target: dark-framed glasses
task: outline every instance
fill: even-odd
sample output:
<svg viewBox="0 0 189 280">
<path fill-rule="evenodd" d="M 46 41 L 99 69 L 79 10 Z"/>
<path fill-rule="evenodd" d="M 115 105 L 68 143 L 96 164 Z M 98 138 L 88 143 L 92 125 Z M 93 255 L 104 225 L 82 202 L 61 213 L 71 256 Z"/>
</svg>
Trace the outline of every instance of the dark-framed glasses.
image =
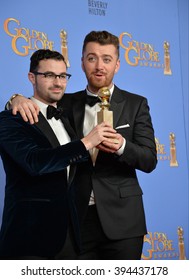
<svg viewBox="0 0 189 280">
<path fill-rule="evenodd" d="M 35 71 L 33 72 L 31 72 L 35 75 L 41 75 L 46 79 L 52 81 L 54 81 L 57 77 L 63 82 L 65 82 L 69 80 L 71 76 L 71 74 L 65 73 L 59 74 L 59 75 L 52 72 L 43 72 L 45 73 Z"/>
</svg>

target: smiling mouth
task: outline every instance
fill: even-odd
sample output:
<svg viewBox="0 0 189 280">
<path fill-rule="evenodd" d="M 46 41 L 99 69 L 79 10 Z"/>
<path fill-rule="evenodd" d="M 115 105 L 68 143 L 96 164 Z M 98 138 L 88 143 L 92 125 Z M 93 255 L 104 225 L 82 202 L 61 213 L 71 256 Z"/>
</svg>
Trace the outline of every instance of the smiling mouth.
<svg viewBox="0 0 189 280">
<path fill-rule="evenodd" d="M 63 88 L 59 87 L 55 87 L 50 89 L 51 90 L 54 92 L 59 92 L 63 91 Z"/>
</svg>

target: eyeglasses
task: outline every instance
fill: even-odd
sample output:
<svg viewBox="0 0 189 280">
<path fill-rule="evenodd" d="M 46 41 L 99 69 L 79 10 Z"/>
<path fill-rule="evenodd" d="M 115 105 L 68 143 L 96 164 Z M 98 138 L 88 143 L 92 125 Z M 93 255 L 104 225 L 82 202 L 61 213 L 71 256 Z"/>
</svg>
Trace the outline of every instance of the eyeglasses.
<svg viewBox="0 0 189 280">
<path fill-rule="evenodd" d="M 62 82 L 65 82 L 69 80 L 71 76 L 71 74 L 66 73 L 60 74 L 58 75 L 52 72 L 43 72 L 45 73 L 35 71 L 33 72 L 31 72 L 35 75 L 40 75 L 44 76 L 44 78 L 48 80 L 53 81 L 58 77 Z"/>
</svg>

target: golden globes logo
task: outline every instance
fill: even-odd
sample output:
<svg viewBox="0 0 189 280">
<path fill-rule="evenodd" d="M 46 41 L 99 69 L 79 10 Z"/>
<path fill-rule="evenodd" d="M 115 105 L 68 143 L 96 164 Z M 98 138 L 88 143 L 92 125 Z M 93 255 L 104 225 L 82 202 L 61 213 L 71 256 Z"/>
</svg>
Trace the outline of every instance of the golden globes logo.
<svg viewBox="0 0 189 280">
<path fill-rule="evenodd" d="M 173 247 L 173 241 L 169 239 L 168 238 L 166 234 L 161 232 L 157 232 L 151 233 L 153 232 L 148 232 L 148 233 L 144 238 L 144 247 L 142 257 L 143 260 L 159 259 L 165 259 L 178 258 L 179 255 L 177 251 L 176 253 L 175 250 Z"/>
<path fill-rule="evenodd" d="M 27 56 L 29 53 L 29 51 L 34 51 L 40 49 L 48 49 L 53 50 L 54 42 L 48 40 L 47 34 L 44 34 L 46 33 L 35 30 L 31 30 L 27 28 L 23 27 L 20 27 L 20 21 L 16 19 L 12 18 L 7 18 L 4 22 L 4 29 L 5 31 L 12 39 L 11 45 L 13 50 L 17 55 L 22 56 Z M 67 39 L 67 33 L 65 30 L 61 30 L 60 32 L 61 46 L 61 52 L 65 59 L 68 68 L 70 65 L 68 58 Z M 15 28 L 12 27 L 15 26 Z"/>
<path fill-rule="evenodd" d="M 11 41 L 12 48 L 15 53 L 20 56 L 26 56 L 29 54 L 29 50 L 34 50 L 32 51 L 39 49 L 48 49 L 53 50 L 53 41 L 49 41 L 47 36 L 45 33 L 35 30 L 31 30 L 27 28 L 23 27 L 20 26 L 20 21 L 14 18 L 7 18 L 4 22 L 4 29 L 7 34 L 11 37 L 12 37 L 12 43 Z"/>
<path fill-rule="evenodd" d="M 156 149 L 158 157 L 158 160 L 169 160 L 170 158 L 170 157 L 166 155 L 165 146 L 164 144 L 160 143 L 159 139 L 155 137 Z"/>
<path fill-rule="evenodd" d="M 169 44 L 166 40 L 163 45 L 164 53 L 164 63 L 161 63 L 160 59 L 159 58 L 159 52 L 155 51 L 153 45 L 145 42 L 140 42 L 136 40 L 134 40 L 131 34 L 127 32 L 122 32 L 119 37 L 120 45 L 125 51 L 125 54 L 124 54 L 126 62 L 131 66 L 140 66 L 158 68 L 164 68 L 164 74 L 167 75 L 171 75 L 172 73 L 171 69 L 170 68 L 170 51 L 169 53 L 170 46 Z"/>
<path fill-rule="evenodd" d="M 165 161 L 165 160 L 169 160 L 170 162 L 170 166 L 173 167 L 178 167 L 178 164 L 176 154 L 176 140 L 175 134 L 171 132 L 169 135 L 169 147 L 170 153 L 168 156 L 165 149 L 165 144 L 160 143 L 159 139 L 156 136 L 155 139 L 157 153 L 157 156 L 158 160 Z"/>
<path fill-rule="evenodd" d="M 121 33 L 119 38 L 120 42 L 120 46 L 124 49 L 125 49 L 125 58 L 127 63 L 132 66 L 149 66 L 159 68 L 163 67 L 162 66 L 159 59 L 159 54 L 158 52 L 154 50 L 154 48 L 151 44 L 143 42 L 139 42 L 133 39 L 131 34 L 127 33 L 128 32 L 125 32 Z"/>
</svg>

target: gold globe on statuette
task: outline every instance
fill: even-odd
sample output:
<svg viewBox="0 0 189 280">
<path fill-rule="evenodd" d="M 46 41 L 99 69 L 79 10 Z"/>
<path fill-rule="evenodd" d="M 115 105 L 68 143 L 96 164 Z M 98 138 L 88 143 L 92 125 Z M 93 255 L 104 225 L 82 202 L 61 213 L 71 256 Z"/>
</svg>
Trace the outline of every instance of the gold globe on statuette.
<svg viewBox="0 0 189 280">
<path fill-rule="evenodd" d="M 110 98 L 110 91 L 108 87 L 103 87 L 98 91 L 98 95 L 101 101 L 100 105 L 101 109 L 97 114 L 98 125 L 99 124 L 103 122 L 106 122 L 112 126 L 113 128 L 113 112 L 109 110 L 110 104 L 109 102 Z"/>
</svg>

